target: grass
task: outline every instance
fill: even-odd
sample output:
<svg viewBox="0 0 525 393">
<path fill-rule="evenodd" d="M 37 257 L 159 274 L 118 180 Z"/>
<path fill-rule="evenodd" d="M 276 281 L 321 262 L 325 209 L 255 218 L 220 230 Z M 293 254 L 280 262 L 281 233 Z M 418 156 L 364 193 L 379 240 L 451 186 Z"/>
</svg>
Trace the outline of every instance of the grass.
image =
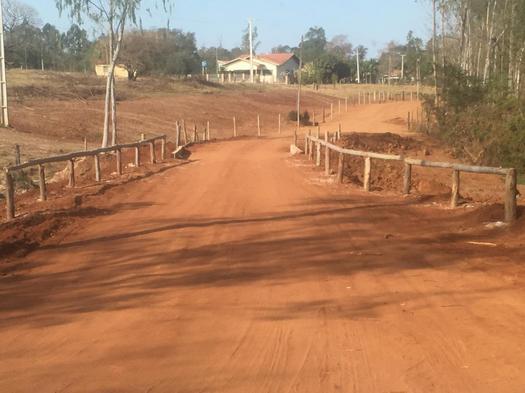
<svg viewBox="0 0 525 393">
<path fill-rule="evenodd" d="M 382 84 L 335 84 L 337 85 L 329 84 L 319 85 L 317 92 L 322 94 L 342 98 L 358 95 L 358 93 L 378 91 L 389 92 L 392 94 L 398 94 L 403 92 L 416 92 L 416 85 L 402 85 L 394 84 L 390 86 Z M 420 94 L 428 94 L 432 93 L 432 88 L 428 86 L 420 86 Z M 306 91 L 314 91 L 313 86 L 309 85 L 304 87 Z"/>
<path fill-rule="evenodd" d="M 520 185 L 525 185 L 525 174 L 521 173 L 523 174 L 518 173 L 517 182 Z"/>
<path fill-rule="evenodd" d="M 8 94 L 11 100 L 18 102 L 34 98 L 47 98 L 63 100 L 78 100 L 99 99 L 103 97 L 105 93 L 106 81 L 104 77 L 98 77 L 92 74 L 65 72 L 11 69 L 7 72 L 8 88 Z M 251 90 L 266 91 L 272 87 L 268 85 L 260 85 L 252 86 L 248 84 L 238 84 L 224 85 L 195 79 L 189 80 L 181 80 L 177 78 L 158 76 L 160 77 L 142 77 L 135 81 L 129 81 L 125 79 L 117 79 L 117 92 L 119 100 L 131 99 L 140 97 L 179 94 L 212 94 L 218 92 L 232 90 Z"/>
</svg>

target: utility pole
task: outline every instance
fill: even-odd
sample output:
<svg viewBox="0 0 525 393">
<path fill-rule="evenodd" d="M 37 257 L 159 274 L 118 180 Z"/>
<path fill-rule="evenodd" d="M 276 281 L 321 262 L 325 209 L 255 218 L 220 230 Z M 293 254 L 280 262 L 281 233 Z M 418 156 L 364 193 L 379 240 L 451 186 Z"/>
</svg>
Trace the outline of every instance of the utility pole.
<svg viewBox="0 0 525 393">
<path fill-rule="evenodd" d="M 402 59 L 401 68 L 401 80 L 404 80 L 404 59 L 406 55 L 405 54 L 401 54 L 401 61 Z"/>
<path fill-rule="evenodd" d="M 4 36 L 3 15 L 3 7 L 2 0 L 0 0 L 0 86 L 0 104 L 1 108 L 0 125 L 3 127 L 8 127 L 9 125 L 8 111 L 7 92 L 6 69 L 5 64 Z"/>
<path fill-rule="evenodd" d="M 303 36 L 301 36 L 300 53 L 299 60 L 298 79 L 298 83 L 297 106 L 297 126 L 296 133 L 300 126 L 300 121 L 301 95 L 302 77 L 302 73 L 303 41 Z"/>
<path fill-rule="evenodd" d="M 420 91 L 420 58 L 417 58 L 416 71 L 416 96 L 419 101 Z"/>
<path fill-rule="evenodd" d="M 359 50 L 359 46 L 357 49 L 357 83 L 360 84 L 360 67 Z"/>
<path fill-rule="evenodd" d="M 249 40 L 250 60 L 250 83 L 254 83 L 253 61 L 253 46 L 252 27 L 252 20 L 251 18 L 248 20 L 249 24 Z"/>
<path fill-rule="evenodd" d="M 390 78 L 392 75 L 392 54 L 389 53 L 388 56 L 388 85 L 390 88 Z M 387 93 L 390 94 L 390 91 Z"/>
</svg>

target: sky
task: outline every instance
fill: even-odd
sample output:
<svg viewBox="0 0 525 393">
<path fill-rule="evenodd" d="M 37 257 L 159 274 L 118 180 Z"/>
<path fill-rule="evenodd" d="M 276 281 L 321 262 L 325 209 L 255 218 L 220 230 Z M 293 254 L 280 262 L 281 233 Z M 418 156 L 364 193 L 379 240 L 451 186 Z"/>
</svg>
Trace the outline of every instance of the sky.
<svg viewBox="0 0 525 393">
<path fill-rule="evenodd" d="M 166 27 L 169 18 L 170 27 L 196 33 L 198 47 L 221 45 L 229 49 L 240 44 L 243 29 L 247 26 L 247 19 L 252 17 L 257 27 L 261 44 L 259 48 L 259 53 L 268 52 L 279 44 L 297 46 L 301 36 L 312 26 L 324 27 L 328 39 L 339 34 L 347 35 L 351 44 L 367 46 L 370 56 L 376 56 L 386 44 L 392 40 L 403 43 L 409 30 L 413 30 L 417 36 L 426 39 L 430 36 L 430 21 L 429 2 L 424 0 L 326 0 L 322 1 L 300 0 L 262 0 L 249 2 L 238 0 L 172 0 L 173 10 L 171 14 L 166 14 L 163 10 L 154 10 L 154 4 L 159 0 L 142 0 L 143 5 L 139 14 L 144 28 Z M 54 0 L 19 0 L 34 7 L 38 12 L 41 23 L 52 23 L 61 30 L 67 30 L 72 22 L 67 15 L 60 16 L 56 8 Z M 84 28 L 94 35 L 94 27 L 86 24 Z M 145 9 L 151 9 L 151 16 Z"/>
</svg>

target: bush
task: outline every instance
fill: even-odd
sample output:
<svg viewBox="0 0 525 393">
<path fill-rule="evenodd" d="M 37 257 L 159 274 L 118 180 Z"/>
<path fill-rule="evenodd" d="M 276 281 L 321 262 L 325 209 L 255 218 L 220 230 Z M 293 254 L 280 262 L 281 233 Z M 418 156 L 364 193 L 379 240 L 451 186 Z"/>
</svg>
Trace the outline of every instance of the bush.
<svg viewBox="0 0 525 393">
<path fill-rule="evenodd" d="M 313 125 L 310 121 L 310 116 L 307 110 L 304 113 L 300 114 L 299 119 L 301 125 Z M 293 110 L 288 113 L 288 120 L 290 121 L 297 122 L 297 110 Z"/>
<path fill-rule="evenodd" d="M 457 157 L 465 159 L 472 163 L 485 165 L 514 167 L 519 170 L 525 170 L 525 154 L 523 150 L 525 143 L 525 103 L 510 92 L 505 81 L 494 80 L 489 83 L 484 84 L 478 79 L 466 75 L 455 67 L 446 66 L 444 82 L 441 92 L 439 105 L 435 107 L 433 97 L 427 97 L 424 104 L 425 110 L 435 121 L 435 125 L 431 130 L 432 134 L 450 146 Z"/>
</svg>

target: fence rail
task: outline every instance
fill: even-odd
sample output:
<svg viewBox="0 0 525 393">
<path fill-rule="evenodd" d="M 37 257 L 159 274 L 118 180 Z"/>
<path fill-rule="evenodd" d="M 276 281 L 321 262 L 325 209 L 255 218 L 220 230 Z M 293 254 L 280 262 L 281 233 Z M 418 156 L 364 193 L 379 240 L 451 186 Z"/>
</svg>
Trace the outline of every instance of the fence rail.
<svg viewBox="0 0 525 393">
<path fill-rule="evenodd" d="M 140 147 L 150 145 L 150 163 L 156 163 L 155 143 L 161 141 L 161 160 L 164 160 L 166 155 L 166 135 L 162 135 L 136 142 L 116 145 L 108 147 L 91 150 L 81 151 L 38 159 L 31 160 L 27 162 L 11 166 L 4 168 L 5 175 L 6 195 L 6 216 L 7 220 L 14 219 L 16 210 L 15 203 L 15 185 L 13 173 L 31 167 L 38 167 L 40 196 L 39 200 L 43 201 L 47 199 L 47 191 L 45 175 L 45 164 L 64 162 L 68 162 L 69 174 L 69 187 L 74 187 L 75 183 L 75 175 L 74 160 L 80 158 L 93 157 L 95 166 L 95 178 L 97 182 L 101 181 L 100 155 L 106 153 L 114 152 L 116 155 L 117 175 L 122 175 L 122 161 L 121 154 L 123 149 L 135 148 L 135 166 L 140 166 Z"/>
<path fill-rule="evenodd" d="M 404 163 L 403 194 L 409 194 L 412 187 L 412 167 L 415 166 L 446 169 L 452 169 L 452 183 L 451 208 L 457 207 L 460 193 L 460 173 L 464 172 L 494 175 L 501 175 L 506 177 L 504 202 L 505 210 L 505 222 L 513 222 L 517 217 L 517 171 L 513 168 L 502 168 L 479 166 L 474 166 L 455 163 L 430 161 L 424 160 L 407 158 L 400 155 L 393 155 L 347 149 L 329 142 L 329 133 L 325 131 L 325 136 L 324 140 L 318 137 L 306 133 L 304 143 L 304 153 L 311 159 L 313 159 L 314 143 L 316 153 L 315 162 L 317 166 L 321 166 L 321 146 L 325 146 L 325 174 L 330 174 L 330 150 L 339 153 L 336 179 L 342 184 L 344 173 L 344 156 L 347 155 L 364 158 L 364 177 L 363 186 L 366 191 L 370 191 L 371 169 L 371 159 L 377 159 L 394 161 L 398 161 Z M 340 139 L 341 133 L 337 131 L 334 135 L 335 139 Z"/>
</svg>

